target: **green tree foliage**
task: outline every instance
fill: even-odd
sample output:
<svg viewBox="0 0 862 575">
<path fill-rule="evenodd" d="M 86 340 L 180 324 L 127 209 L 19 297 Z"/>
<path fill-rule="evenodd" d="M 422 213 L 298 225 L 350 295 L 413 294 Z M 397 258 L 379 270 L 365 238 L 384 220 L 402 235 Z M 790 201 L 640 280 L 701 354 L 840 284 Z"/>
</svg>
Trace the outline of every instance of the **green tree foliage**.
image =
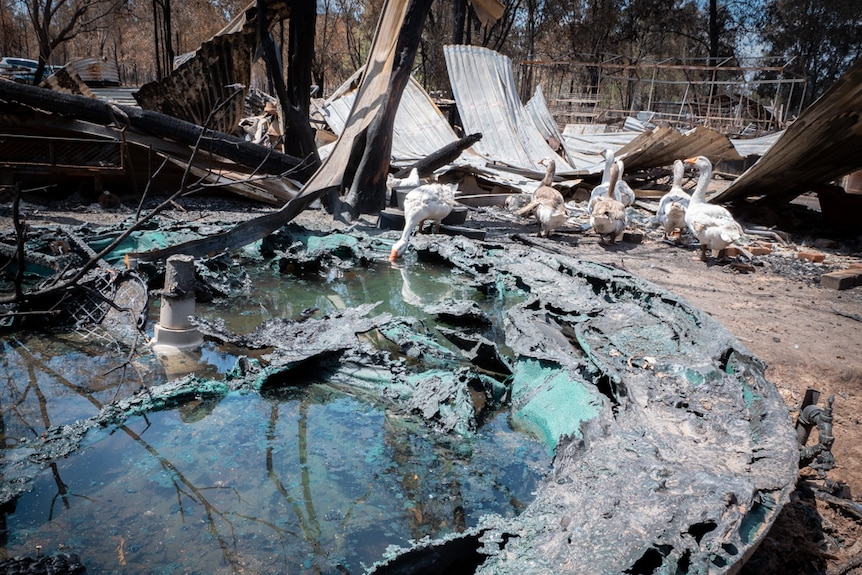
<svg viewBox="0 0 862 575">
<path fill-rule="evenodd" d="M 858 0 L 768 0 L 761 23 L 762 41 L 766 44 L 768 54 L 783 56 L 791 60 L 789 70 L 803 73 L 810 80 L 804 95 L 797 90 L 788 104 L 794 108 L 803 97 L 802 106 L 809 104 L 838 79 L 862 54 L 862 6 Z"/>
</svg>

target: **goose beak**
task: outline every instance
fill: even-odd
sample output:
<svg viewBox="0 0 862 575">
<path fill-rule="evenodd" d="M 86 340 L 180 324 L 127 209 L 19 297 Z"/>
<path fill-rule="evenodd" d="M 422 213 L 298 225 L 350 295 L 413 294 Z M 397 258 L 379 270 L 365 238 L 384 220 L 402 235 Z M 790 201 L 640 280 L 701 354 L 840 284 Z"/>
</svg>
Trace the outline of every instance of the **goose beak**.
<svg viewBox="0 0 862 575">
<path fill-rule="evenodd" d="M 695 164 L 697 160 L 697 158 L 696 157 L 692 157 L 684 160 L 684 163 L 693 164 Z"/>
<path fill-rule="evenodd" d="M 397 260 L 398 256 L 397 250 L 393 249 L 390 254 L 389 256 L 389 260 L 390 262 L 394 262 Z"/>
</svg>

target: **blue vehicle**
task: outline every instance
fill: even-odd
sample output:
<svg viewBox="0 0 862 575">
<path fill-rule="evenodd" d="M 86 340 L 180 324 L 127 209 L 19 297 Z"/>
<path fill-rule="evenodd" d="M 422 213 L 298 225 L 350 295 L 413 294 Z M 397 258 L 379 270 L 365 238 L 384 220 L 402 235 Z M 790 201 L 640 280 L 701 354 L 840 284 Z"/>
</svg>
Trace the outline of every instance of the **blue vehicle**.
<svg viewBox="0 0 862 575">
<path fill-rule="evenodd" d="M 38 65 L 38 61 L 30 59 L 11 57 L 2 57 L 0 60 L 0 75 L 21 83 L 33 84 Z M 46 65 L 43 75 L 43 79 L 48 76 L 54 73 L 59 67 Z"/>
</svg>

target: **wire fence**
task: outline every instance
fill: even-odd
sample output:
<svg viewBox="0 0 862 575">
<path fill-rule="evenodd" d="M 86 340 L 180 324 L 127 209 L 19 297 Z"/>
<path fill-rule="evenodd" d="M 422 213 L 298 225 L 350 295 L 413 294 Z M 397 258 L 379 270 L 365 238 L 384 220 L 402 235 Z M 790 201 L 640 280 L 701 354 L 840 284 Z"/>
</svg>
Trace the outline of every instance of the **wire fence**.
<svg viewBox="0 0 862 575">
<path fill-rule="evenodd" d="M 652 122 L 670 125 L 681 129 L 705 126 L 727 134 L 757 136 L 784 128 L 802 109 L 789 109 L 785 102 L 803 99 L 808 79 L 790 74 L 786 68 L 790 62 L 761 59 L 745 62 L 729 59 L 715 64 L 690 60 L 683 62 L 671 59 L 656 61 L 634 60 L 620 56 L 605 55 L 600 58 L 579 58 L 574 55 L 571 59 L 548 61 L 522 61 L 515 66 L 523 100 L 528 100 L 540 85 L 551 112 L 562 129 L 568 124 L 604 124 L 613 128 L 624 123 L 625 118 L 636 115 Z"/>
</svg>

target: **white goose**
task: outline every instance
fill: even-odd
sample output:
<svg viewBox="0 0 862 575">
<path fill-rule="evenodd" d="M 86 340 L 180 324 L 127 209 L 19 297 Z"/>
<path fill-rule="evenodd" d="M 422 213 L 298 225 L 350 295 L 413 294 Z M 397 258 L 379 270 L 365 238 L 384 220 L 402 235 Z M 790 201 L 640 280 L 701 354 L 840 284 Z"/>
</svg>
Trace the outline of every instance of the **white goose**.
<svg viewBox="0 0 862 575">
<path fill-rule="evenodd" d="M 673 180 L 671 188 L 660 200 L 657 212 L 657 219 L 664 229 L 664 239 L 667 239 L 672 232 L 677 229 L 681 232 L 686 228 L 685 215 L 691 199 L 690 195 L 684 191 L 681 185 L 685 167 L 682 160 L 676 159 L 673 166 Z"/>
<path fill-rule="evenodd" d="M 600 241 L 604 242 L 607 235 L 610 244 L 614 243 L 617 235 L 624 230 L 627 224 L 627 219 L 624 205 L 613 197 L 612 191 L 619 176 L 619 167 L 615 162 L 611 167 L 609 184 L 606 190 L 606 197 L 595 202 L 590 218 L 590 224 L 600 237 Z"/>
<path fill-rule="evenodd" d="M 431 183 L 416 187 L 409 191 L 404 200 L 404 210 L 405 224 L 400 238 L 392 247 L 389 260 L 394 261 L 403 254 L 407 247 L 410 236 L 417 227 L 421 229 L 422 225 L 427 220 L 434 222 L 434 233 L 439 232 L 441 221 L 449 215 L 455 204 L 454 194 L 457 189 L 457 185 Z"/>
<path fill-rule="evenodd" d="M 685 215 L 685 222 L 700 242 L 701 260 L 706 261 L 706 249 L 710 250 L 724 261 L 727 261 L 726 248 L 740 238 L 744 232 L 743 228 L 734 219 L 728 210 L 724 207 L 707 203 L 704 196 L 712 174 L 712 164 L 705 156 L 685 159 L 685 163 L 694 164 L 699 170 L 698 182 Z"/>
<path fill-rule="evenodd" d="M 552 231 L 563 225 L 569 217 L 565 207 L 565 201 L 561 193 L 551 186 L 555 173 L 555 161 L 550 158 L 545 158 L 538 163 L 546 166 L 546 173 L 540 185 L 533 194 L 532 200 L 525 206 L 514 213 L 523 217 L 533 212 L 540 225 L 539 236 L 548 237 Z"/>
<path fill-rule="evenodd" d="M 602 175 L 601 183 L 592 190 L 588 205 L 588 210 L 591 214 L 595 203 L 607 197 L 607 192 L 609 185 L 611 166 L 614 165 L 614 155 L 613 151 L 609 149 L 605 149 L 600 153 L 605 160 L 605 164 Z M 620 200 L 618 193 L 614 189 L 614 195 L 615 199 Z"/>
<path fill-rule="evenodd" d="M 624 174 L 624 164 L 623 160 L 615 160 L 614 152 L 610 149 L 607 149 L 602 152 L 602 156 L 606 159 L 601 183 L 592 190 L 590 199 L 588 205 L 588 209 L 591 213 L 595 203 L 606 197 L 606 193 L 610 176 L 610 169 L 612 165 L 616 164 L 619 171 L 619 178 L 616 184 L 613 188 L 613 197 L 625 206 L 633 205 L 635 201 L 635 194 L 629 184 L 622 179 Z"/>
<path fill-rule="evenodd" d="M 619 178 L 615 187 L 615 193 L 618 197 L 618 200 L 625 206 L 630 206 L 634 204 L 635 200 L 635 193 L 628 183 L 623 180 L 624 170 L 624 163 L 621 159 L 615 161 L 619 170 Z"/>
</svg>

